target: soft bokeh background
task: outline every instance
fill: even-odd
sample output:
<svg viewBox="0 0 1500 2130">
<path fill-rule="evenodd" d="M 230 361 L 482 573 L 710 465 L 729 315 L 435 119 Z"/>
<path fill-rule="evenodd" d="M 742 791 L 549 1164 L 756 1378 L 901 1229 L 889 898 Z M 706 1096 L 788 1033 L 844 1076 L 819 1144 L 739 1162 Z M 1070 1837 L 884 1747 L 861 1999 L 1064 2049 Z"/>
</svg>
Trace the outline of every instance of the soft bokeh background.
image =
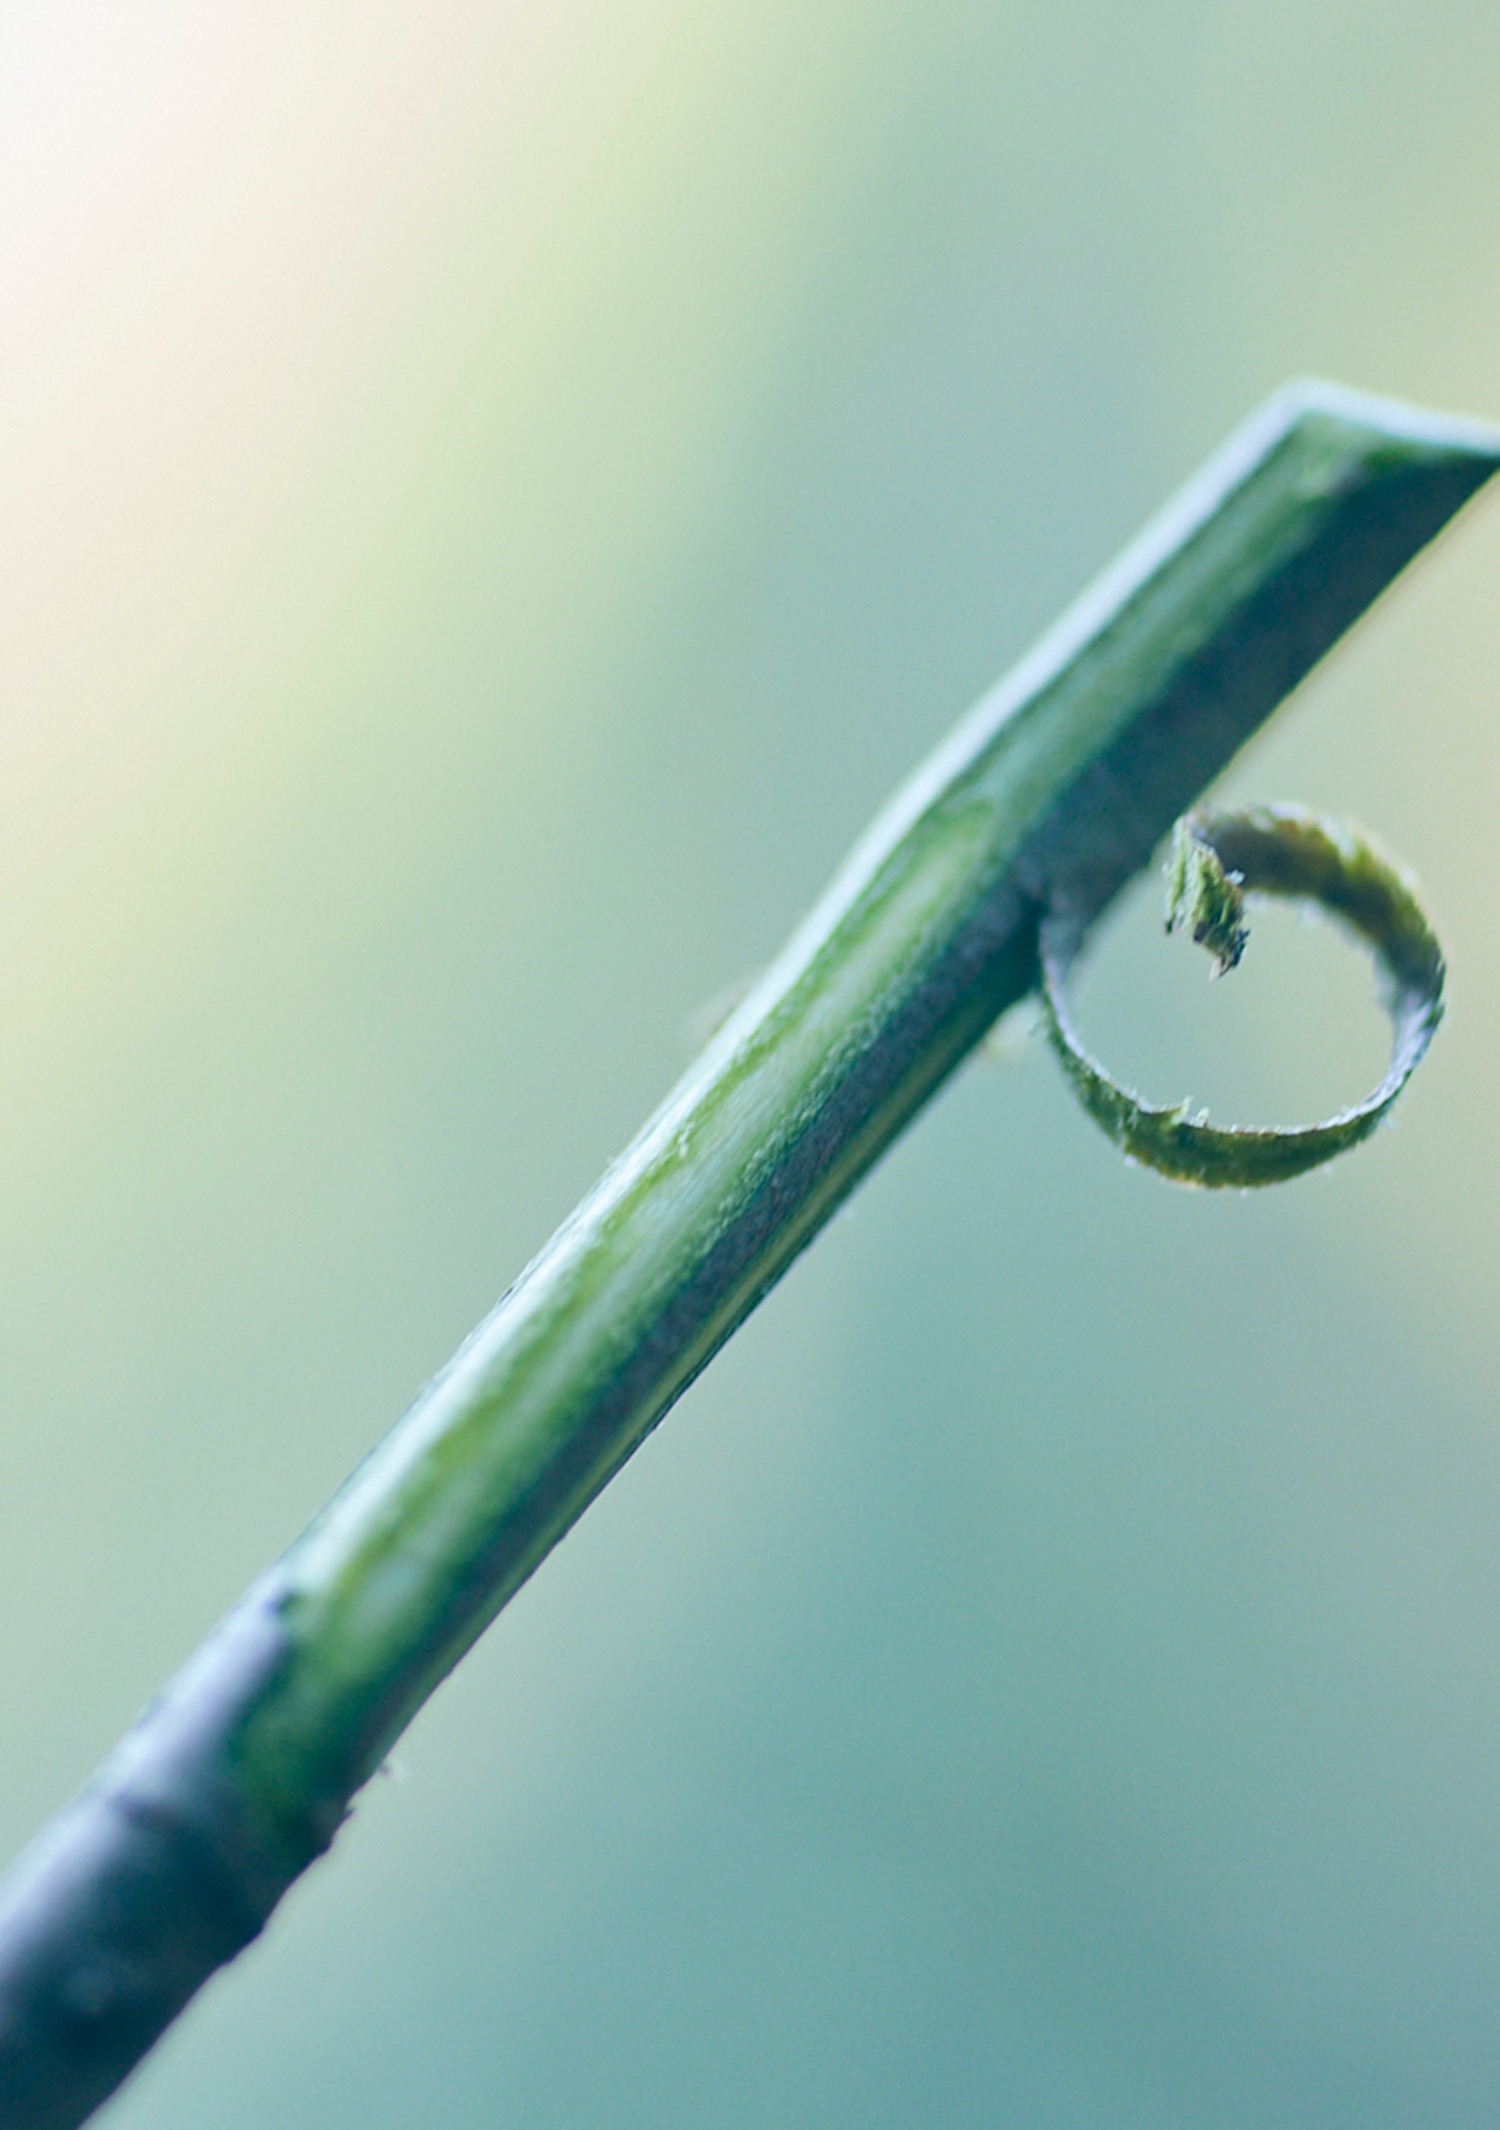
<svg viewBox="0 0 1500 2130">
<path fill-rule="evenodd" d="M 1500 416 L 1500 12 L 1484 0 L 1273 0 L 1245 9 L 1174 0 L 930 1 L 342 0 L 62 0 L 0 12 L 0 1283 L 2 1846 L 16 1848 L 445 1355 L 654 1103 L 686 1058 L 694 1011 L 768 957 L 888 787 L 1260 395 L 1296 371 Z M 346 1837 L 117 2104 L 119 2130 L 824 2126 L 1132 2130 L 1491 2126 L 1500 2107 L 1500 1473 L 1494 797 L 1500 772 L 1500 505 L 1490 504 L 1422 567 L 1235 771 L 1233 788 L 1355 813 L 1420 869 L 1453 962 L 1450 1019 L 1394 1130 L 1330 1174 L 1257 1200 L 1195 1198 L 1125 1170 L 1023 1043 L 962 1076 L 638 1457 L 419 1721 Z M 1363 1090 L 1382 1047 L 1364 971 L 1318 931 L 1270 923 L 1232 986 L 1158 940 L 1152 889 L 1099 958 L 1084 1024 L 1153 1090 L 1282 1120 Z"/>
</svg>

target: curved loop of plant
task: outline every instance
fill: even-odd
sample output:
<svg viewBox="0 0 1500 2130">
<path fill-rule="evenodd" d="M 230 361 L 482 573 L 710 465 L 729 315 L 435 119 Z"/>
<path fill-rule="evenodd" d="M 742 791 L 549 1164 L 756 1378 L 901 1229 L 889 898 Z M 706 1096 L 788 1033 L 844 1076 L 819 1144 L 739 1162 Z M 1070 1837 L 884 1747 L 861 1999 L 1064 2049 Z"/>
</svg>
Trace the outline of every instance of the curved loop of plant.
<svg viewBox="0 0 1500 2130">
<path fill-rule="evenodd" d="M 1169 864 L 1166 930 L 1185 931 L 1216 958 L 1216 977 L 1236 968 L 1247 943 L 1246 891 L 1317 904 L 1372 951 L 1379 993 L 1392 1025 L 1391 1061 L 1381 1082 L 1363 1101 L 1324 1121 L 1304 1126 L 1257 1128 L 1215 1125 L 1186 1103 L 1156 1108 L 1116 1082 L 1082 1045 L 1073 1022 L 1066 982 L 1082 941 L 1081 927 L 1062 914 L 1048 916 L 1040 932 L 1041 986 L 1048 1034 L 1082 1106 L 1126 1155 L 1177 1182 L 1211 1188 L 1264 1186 L 1300 1175 L 1364 1140 L 1387 1114 L 1427 1049 L 1443 1013 L 1444 958 L 1410 880 L 1369 838 L 1351 826 L 1286 805 L 1190 814 L 1176 824 Z"/>
</svg>

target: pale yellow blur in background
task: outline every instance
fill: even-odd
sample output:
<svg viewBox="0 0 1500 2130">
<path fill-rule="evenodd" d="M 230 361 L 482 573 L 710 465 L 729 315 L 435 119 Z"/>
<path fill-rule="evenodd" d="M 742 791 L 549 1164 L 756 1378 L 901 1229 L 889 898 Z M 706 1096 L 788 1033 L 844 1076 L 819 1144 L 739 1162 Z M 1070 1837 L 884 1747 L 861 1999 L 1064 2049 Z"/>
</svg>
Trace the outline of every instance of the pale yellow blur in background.
<svg viewBox="0 0 1500 2130">
<path fill-rule="evenodd" d="M 884 792 L 1260 396 L 1298 371 L 1500 418 L 1500 12 L 1476 0 L 980 7 L 970 0 L 686 6 L 685 0 L 136 5 L 10 8 L 0 18 L 0 1486 L 0 1837 L 16 1849 L 447 1354 L 667 1087 L 704 1002 L 769 957 Z M 1324 1177 L 1252 1200 L 1195 1198 L 1125 1171 L 1031 1054 L 968 1071 L 630 1467 L 422 1718 L 337 1849 L 118 2104 L 121 2130 L 377 2125 L 1092 2130 L 1493 2125 L 1500 2096 L 1500 1338 L 1496 1333 L 1500 501 L 1478 507 L 1234 770 L 1230 789 L 1354 813 L 1418 870 L 1452 963 L 1451 1014 L 1392 1131 Z M 1382 1051 L 1363 966 L 1324 934 L 1267 921 L 1230 986 L 1159 940 L 1152 887 L 1105 944 L 1082 1006 L 1090 1036 L 1155 1094 L 1283 1120 L 1363 1093 Z"/>
</svg>

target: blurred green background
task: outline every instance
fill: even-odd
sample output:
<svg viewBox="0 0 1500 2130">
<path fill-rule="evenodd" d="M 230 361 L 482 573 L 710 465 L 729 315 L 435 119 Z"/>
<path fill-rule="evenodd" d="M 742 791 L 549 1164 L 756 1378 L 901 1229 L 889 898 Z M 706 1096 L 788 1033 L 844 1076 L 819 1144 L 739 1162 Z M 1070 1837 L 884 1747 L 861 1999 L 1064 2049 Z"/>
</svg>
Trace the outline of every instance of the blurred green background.
<svg viewBox="0 0 1500 2130">
<path fill-rule="evenodd" d="M 17 1848 L 480 1315 L 678 1073 L 703 1002 L 768 959 L 886 790 L 1258 398 L 1295 372 L 1500 416 L 1500 12 L 1485 0 L 1136 2 L 425 0 L 62 1 L 0 20 L 0 1294 L 1 1847 Z M 1490 504 L 1401 588 L 1233 773 L 1231 789 L 1354 813 L 1419 869 L 1453 966 L 1449 1020 L 1393 1131 L 1322 1177 L 1254 1199 L 1183 1194 L 1124 1168 L 1024 1041 L 964 1073 L 614 1485 L 417 1723 L 345 1837 L 117 2104 L 119 2130 L 1017 2125 L 1019 2130 L 1490 2129 L 1500 2105 L 1500 1459 L 1493 795 L 1500 783 L 1500 505 Z M 1158 937 L 1154 886 L 1121 919 L 1082 998 L 1086 1030 L 1154 1093 L 1282 1122 L 1364 1091 L 1382 1048 L 1365 969 L 1317 930 L 1268 922 L 1231 986 Z"/>
</svg>

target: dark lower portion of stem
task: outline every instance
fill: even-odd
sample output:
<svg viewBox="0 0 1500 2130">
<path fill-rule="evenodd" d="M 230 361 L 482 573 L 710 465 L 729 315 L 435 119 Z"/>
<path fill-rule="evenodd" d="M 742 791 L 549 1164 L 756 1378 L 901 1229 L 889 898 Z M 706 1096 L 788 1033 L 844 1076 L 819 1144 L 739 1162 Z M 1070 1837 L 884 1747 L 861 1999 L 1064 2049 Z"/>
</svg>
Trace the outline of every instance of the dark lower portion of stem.
<svg viewBox="0 0 1500 2130">
<path fill-rule="evenodd" d="M 235 1778 L 233 1743 L 246 1715 L 287 1658 L 287 1640 L 274 1587 L 252 1592 L 144 1716 L 87 1790 L 16 1864 L 0 1894 L 0 2130 L 74 2130 L 114 2091 L 201 1985 L 254 1938 L 291 1882 L 333 1836 L 340 1808 L 290 1829 L 258 1810 Z"/>
</svg>

